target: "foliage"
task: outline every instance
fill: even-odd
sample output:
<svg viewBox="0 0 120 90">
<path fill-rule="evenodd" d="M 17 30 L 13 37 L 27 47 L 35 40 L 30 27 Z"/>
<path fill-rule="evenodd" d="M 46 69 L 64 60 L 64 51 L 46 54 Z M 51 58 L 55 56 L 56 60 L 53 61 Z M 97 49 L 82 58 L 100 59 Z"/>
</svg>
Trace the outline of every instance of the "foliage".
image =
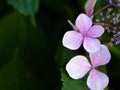
<svg viewBox="0 0 120 90">
<path fill-rule="evenodd" d="M 67 31 L 72 29 L 70 25 L 67 22 L 68 19 L 72 21 L 74 23 L 75 20 L 79 13 L 84 12 L 84 5 L 86 1 L 79 0 L 75 0 L 74 2 L 70 0 L 57 0 L 59 1 L 53 0 L 0 0 L 0 9 L 1 13 L 0 18 L 0 90 L 89 90 L 86 84 L 86 76 L 82 79 L 76 80 L 70 78 L 65 69 L 66 63 L 74 56 L 80 54 L 87 56 L 89 55 L 84 51 L 83 47 L 76 51 L 72 51 L 67 49 L 63 46 L 61 42 L 64 34 Z M 107 71 L 109 78 L 110 76 L 110 81 L 109 88 L 114 90 L 118 90 L 119 86 L 119 84 L 115 82 L 120 81 L 119 63 L 120 65 L 119 55 L 120 45 L 110 47 L 112 58 L 111 62 L 107 65 Z M 107 1 L 103 2 L 103 0 L 97 1 L 99 1 L 95 7 L 95 11 L 96 11 L 101 7 L 107 3 Z M 110 38 L 109 37 L 111 36 L 107 34 L 103 34 L 105 35 L 100 39 L 105 43 L 107 42 L 106 37 Z M 100 67 L 97 68 L 106 73 L 106 67 L 98 68 Z M 99 17 L 98 15 L 94 18 Z"/>
<path fill-rule="evenodd" d="M 33 21 L 33 24 L 35 24 L 34 18 L 34 14 L 38 11 L 39 5 L 39 0 L 16 0 L 18 1 L 12 0 L 6 0 L 9 2 L 7 3 L 13 6 L 13 7 L 19 11 L 19 12 L 28 16 L 31 16 L 31 20 Z"/>
</svg>

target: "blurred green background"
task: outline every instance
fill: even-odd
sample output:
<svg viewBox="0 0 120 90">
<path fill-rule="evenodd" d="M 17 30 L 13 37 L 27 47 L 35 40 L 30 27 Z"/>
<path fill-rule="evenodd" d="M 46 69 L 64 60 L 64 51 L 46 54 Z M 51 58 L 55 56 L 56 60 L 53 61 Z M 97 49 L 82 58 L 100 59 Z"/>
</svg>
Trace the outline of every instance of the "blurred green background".
<svg viewBox="0 0 120 90">
<path fill-rule="evenodd" d="M 62 60 L 64 56 L 68 59 L 75 55 L 74 52 L 71 55 L 71 51 L 66 50 L 62 45 L 61 42 L 63 36 L 65 32 L 72 29 L 70 25 L 67 22 L 68 18 L 70 20 L 74 23 L 75 20 L 79 13 L 84 12 L 84 5 L 86 1 L 87 0 L 0 0 L 0 90 L 60 90 L 62 87 L 61 74 L 60 69 L 62 65 L 64 70 L 65 63 Z M 110 48 L 112 56 L 112 58 L 111 62 L 107 65 L 108 75 L 110 78 L 110 85 L 109 83 L 110 90 L 118 90 L 119 86 L 120 76 L 120 45 L 115 46 Z M 75 90 L 66 85 L 68 84 L 70 85 L 72 84 L 69 84 L 69 80 L 73 82 L 74 82 L 64 75 L 65 71 L 63 71 L 62 76 L 63 76 L 62 80 L 65 79 L 67 81 L 63 84 L 70 88 L 66 88 L 62 89 L 63 90 Z M 103 0 L 98 0 L 99 2 L 97 3 L 98 7 L 104 5 L 107 1 L 103 2 L 101 1 Z M 88 90 L 90 89 L 84 88 L 80 90 Z M 79 85 L 80 82 L 74 83 L 75 84 Z"/>
</svg>

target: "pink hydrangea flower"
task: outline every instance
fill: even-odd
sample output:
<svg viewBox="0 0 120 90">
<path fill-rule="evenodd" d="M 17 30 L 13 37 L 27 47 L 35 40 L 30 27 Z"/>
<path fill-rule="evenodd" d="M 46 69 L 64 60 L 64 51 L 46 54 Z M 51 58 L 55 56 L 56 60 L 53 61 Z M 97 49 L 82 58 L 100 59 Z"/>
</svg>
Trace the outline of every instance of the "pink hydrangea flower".
<svg viewBox="0 0 120 90">
<path fill-rule="evenodd" d="M 77 18 L 75 23 L 77 28 L 79 29 L 77 30 L 67 31 L 64 36 L 63 39 L 62 44 L 63 42 L 63 46 L 72 50 L 74 50 L 78 49 L 81 45 L 83 42 L 83 47 L 87 50 L 85 51 L 91 52 L 95 52 L 99 50 L 100 48 L 100 41 L 97 39 L 96 38 L 101 36 L 104 32 L 104 28 L 102 26 L 98 25 L 96 25 L 92 26 L 92 20 L 88 16 L 84 14 L 80 14 Z"/>
<path fill-rule="evenodd" d="M 85 5 L 85 12 L 90 18 L 92 16 L 96 2 L 98 1 L 96 0 L 87 0 L 86 4 Z"/>
<path fill-rule="evenodd" d="M 90 71 L 90 73 L 87 79 L 87 83 L 88 87 L 92 90 L 102 90 L 108 85 L 109 81 L 109 79 L 107 75 L 95 69 L 95 67 L 107 64 L 110 60 L 111 56 L 109 51 L 106 46 L 102 45 L 101 46 L 100 50 L 94 53 L 90 53 L 89 55 L 90 57 L 91 65 L 88 61 L 87 58 L 81 55 L 76 56 L 74 57 L 67 63 L 66 68 L 67 71 L 70 77 L 74 79 L 79 79 L 83 77 Z"/>
</svg>

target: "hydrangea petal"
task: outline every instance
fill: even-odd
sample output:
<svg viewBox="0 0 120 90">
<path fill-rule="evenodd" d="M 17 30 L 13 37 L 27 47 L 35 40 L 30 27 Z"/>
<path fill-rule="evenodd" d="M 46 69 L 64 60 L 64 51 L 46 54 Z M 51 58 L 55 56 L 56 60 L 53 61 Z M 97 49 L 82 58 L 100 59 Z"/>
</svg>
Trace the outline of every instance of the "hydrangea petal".
<svg viewBox="0 0 120 90">
<path fill-rule="evenodd" d="M 63 42 L 63 46 L 72 50 L 76 50 L 77 49 L 81 46 L 83 38 L 82 34 L 76 31 L 67 31 L 64 36 L 63 39 L 62 44 Z"/>
<path fill-rule="evenodd" d="M 85 11 L 88 16 L 91 16 L 93 14 L 94 8 L 95 5 L 97 0 L 87 0 L 86 4 L 85 5 Z"/>
<path fill-rule="evenodd" d="M 93 53 L 99 50 L 100 48 L 100 41 L 98 39 L 86 37 L 84 39 L 83 45 L 86 50 L 87 51 L 91 53 Z"/>
<path fill-rule="evenodd" d="M 86 57 L 79 55 L 74 57 L 67 63 L 66 68 L 66 70 L 71 78 L 76 79 L 82 78 L 91 68 L 91 66 L 88 61 Z"/>
<path fill-rule="evenodd" d="M 109 79 L 107 75 L 97 70 L 93 69 L 92 69 L 89 76 L 88 75 L 87 83 L 88 87 L 92 90 L 104 90 L 104 89 L 108 84 L 109 83 Z"/>
<path fill-rule="evenodd" d="M 93 25 L 95 26 L 92 26 L 90 30 L 87 32 L 87 36 L 94 37 L 100 37 L 104 32 L 104 28 L 102 26 L 98 25 Z"/>
<path fill-rule="evenodd" d="M 105 45 L 101 45 L 100 50 L 94 53 L 90 53 L 90 57 L 92 65 L 94 66 L 98 66 L 107 64 L 110 60 L 111 59 L 111 55 L 108 49 Z"/>
<path fill-rule="evenodd" d="M 88 18 L 88 16 L 84 14 L 81 14 L 77 17 L 76 22 L 76 26 L 79 30 L 81 33 L 85 35 L 88 30 L 89 30 L 92 25 L 92 20 L 91 20 L 89 16 Z"/>
<path fill-rule="evenodd" d="M 113 3 L 112 0 L 109 0 L 109 3 Z"/>
</svg>

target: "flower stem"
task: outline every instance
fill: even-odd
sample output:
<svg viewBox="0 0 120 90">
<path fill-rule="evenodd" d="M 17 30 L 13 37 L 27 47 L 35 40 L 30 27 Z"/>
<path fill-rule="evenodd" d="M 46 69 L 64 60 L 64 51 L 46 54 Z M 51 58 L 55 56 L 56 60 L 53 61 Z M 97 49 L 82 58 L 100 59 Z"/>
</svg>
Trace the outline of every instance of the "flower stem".
<svg viewBox="0 0 120 90">
<path fill-rule="evenodd" d="M 72 27 L 75 31 L 79 31 L 75 25 L 74 26 L 70 20 L 67 20 L 68 22 Z"/>
<path fill-rule="evenodd" d="M 120 8 L 119 6 L 113 3 L 109 3 L 111 4 L 108 4 L 93 14 L 94 16 L 98 14 L 102 11 L 111 6 L 113 6 L 119 8 Z"/>
</svg>

